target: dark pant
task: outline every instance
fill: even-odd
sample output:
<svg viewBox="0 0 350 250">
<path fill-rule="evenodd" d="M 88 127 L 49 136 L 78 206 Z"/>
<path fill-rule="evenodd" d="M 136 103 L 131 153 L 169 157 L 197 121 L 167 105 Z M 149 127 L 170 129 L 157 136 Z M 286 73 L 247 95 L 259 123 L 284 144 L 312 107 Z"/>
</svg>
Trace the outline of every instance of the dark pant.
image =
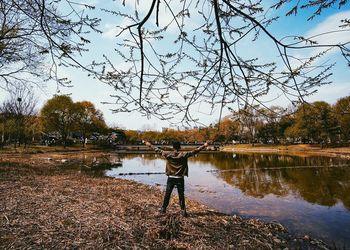
<svg viewBox="0 0 350 250">
<path fill-rule="evenodd" d="M 171 194 L 175 186 L 177 187 L 179 199 L 179 203 L 182 210 L 185 210 L 185 205 L 184 186 L 184 178 L 176 178 L 168 177 L 167 182 L 167 184 L 162 208 L 165 210 L 167 207 L 168 206 Z"/>
</svg>

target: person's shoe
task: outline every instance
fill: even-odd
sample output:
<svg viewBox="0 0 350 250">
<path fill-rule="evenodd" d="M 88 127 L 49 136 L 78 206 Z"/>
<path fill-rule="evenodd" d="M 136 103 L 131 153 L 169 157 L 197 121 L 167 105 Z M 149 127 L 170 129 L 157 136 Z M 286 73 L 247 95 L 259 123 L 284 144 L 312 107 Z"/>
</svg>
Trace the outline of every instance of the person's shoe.
<svg viewBox="0 0 350 250">
<path fill-rule="evenodd" d="M 188 217 L 187 211 L 184 209 L 182 210 L 181 211 L 181 215 L 184 217 Z"/>
</svg>

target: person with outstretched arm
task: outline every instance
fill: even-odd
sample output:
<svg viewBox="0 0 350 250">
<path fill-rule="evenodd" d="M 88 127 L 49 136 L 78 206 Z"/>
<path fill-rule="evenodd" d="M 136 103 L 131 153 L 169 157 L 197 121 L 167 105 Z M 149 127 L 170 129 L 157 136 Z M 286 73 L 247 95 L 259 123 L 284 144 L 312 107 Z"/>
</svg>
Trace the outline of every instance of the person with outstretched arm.
<svg viewBox="0 0 350 250">
<path fill-rule="evenodd" d="M 173 142 L 173 151 L 164 151 L 161 149 L 152 145 L 150 142 L 145 141 L 144 144 L 153 149 L 157 153 L 161 154 L 166 160 L 166 175 L 168 176 L 166 189 L 164 197 L 163 204 L 160 210 L 160 213 L 165 213 L 168 205 L 173 188 L 176 186 L 178 191 L 179 201 L 180 206 L 181 210 L 181 214 L 185 217 L 187 217 L 185 202 L 184 189 L 184 176 L 188 176 L 188 158 L 196 154 L 208 146 L 210 142 L 208 141 L 203 145 L 191 151 L 180 151 L 181 147 L 180 142 Z"/>
</svg>

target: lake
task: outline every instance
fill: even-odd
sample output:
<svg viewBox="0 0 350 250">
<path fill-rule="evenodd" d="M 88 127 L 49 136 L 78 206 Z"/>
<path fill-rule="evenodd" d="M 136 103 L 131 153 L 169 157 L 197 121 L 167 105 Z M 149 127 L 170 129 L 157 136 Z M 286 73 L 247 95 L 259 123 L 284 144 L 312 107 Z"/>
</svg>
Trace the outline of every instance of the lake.
<svg viewBox="0 0 350 250">
<path fill-rule="evenodd" d="M 231 215 L 237 214 L 243 217 L 254 217 L 269 221 L 276 221 L 286 226 L 290 231 L 300 236 L 308 235 L 323 240 L 329 244 L 335 244 L 340 247 L 350 248 L 350 160 L 326 157 L 306 157 L 266 154 L 238 154 L 221 152 L 200 154 L 189 159 L 189 177 L 185 179 L 186 196 L 198 201 L 215 210 Z M 120 155 L 122 163 L 121 167 L 106 170 L 105 175 L 120 178 L 130 179 L 146 184 L 159 186 L 164 189 L 167 177 L 163 174 L 139 175 L 119 175 L 125 173 L 155 173 L 164 172 L 165 162 L 160 156 L 153 154 L 130 154 L 128 155 Z M 170 202 L 178 202 L 177 197 Z M 172 194 L 177 196 L 176 189 Z"/>
</svg>

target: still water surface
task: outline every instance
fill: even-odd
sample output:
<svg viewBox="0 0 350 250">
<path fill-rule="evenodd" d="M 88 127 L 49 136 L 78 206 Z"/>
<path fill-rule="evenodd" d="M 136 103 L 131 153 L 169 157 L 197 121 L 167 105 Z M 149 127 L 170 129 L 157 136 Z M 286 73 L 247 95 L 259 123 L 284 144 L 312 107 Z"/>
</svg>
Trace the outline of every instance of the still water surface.
<svg viewBox="0 0 350 250">
<path fill-rule="evenodd" d="M 189 159 L 189 176 L 186 180 L 186 195 L 218 211 L 231 215 L 235 214 L 245 217 L 256 217 L 268 221 L 276 221 L 288 227 L 289 231 L 296 233 L 300 236 L 307 234 L 317 238 L 322 239 L 330 244 L 336 243 L 336 246 L 350 248 L 350 161 L 326 157 L 302 157 L 279 155 L 217 153 L 201 154 Z M 166 176 L 162 174 L 146 175 L 130 175 L 120 176 L 119 173 L 127 173 L 164 172 L 165 161 L 159 156 L 151 154 L 141 154 L 137 155 L 121 155 L 122 167 L 107 170 L 105 174 L 109 176 L 129 179 L 152 185 L 159 185 L 163 189 L 166 182 Z M 172 202 L 178 202 L 176 197 Z M 177 195 L 176 191 L 172 193 Z"/>
</svg>

